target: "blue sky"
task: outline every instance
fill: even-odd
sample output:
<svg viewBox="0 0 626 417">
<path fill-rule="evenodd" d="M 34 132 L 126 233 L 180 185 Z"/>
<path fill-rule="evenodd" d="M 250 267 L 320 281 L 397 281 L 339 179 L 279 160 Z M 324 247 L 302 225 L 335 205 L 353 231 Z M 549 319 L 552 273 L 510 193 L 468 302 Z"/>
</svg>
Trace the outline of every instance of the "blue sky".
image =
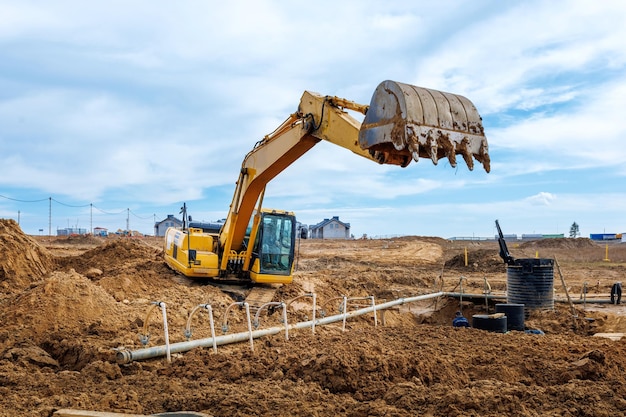
<svg viewBox="0 0 626 417">
<path fill-rule="evenodd" d="M 272 131 L 297 108 L 302 92 L 308 90 L 368 104 L 377 84 L 388 79 L 463 95 L 474 102 L 483 119 L 492 162 L 489 175 L 478 166 L 472 173 L 461 162 L 455 169 L 443 160 L 436 167 L 427 159 L 402 168 L 374 164 L 332 144 L 320 143 L 267 186 L 265 206 L 295 211 L 299 221 L 311 225 L 333 216 L 351 224 L 353 235 L 494 236 L 496 218 L 506 233 L 568 233 L 573 222 L 579 224 L 581 234 L 626 232 L 626 124 L 626 3 L 618 0 L 597 2 L 583 1 L 319 1 L 312 5 L 283 1 L 107 1 L 0 1 L 0 217 L 18 220 L 25 233 L 38 234 L 64 227 L 130 229 L 152 234 L 154 221 L 178 212 L 184 201 L 195 220 L 215 221 L 226 216 L 242 159 L 258 140 Z"/>
</svg>

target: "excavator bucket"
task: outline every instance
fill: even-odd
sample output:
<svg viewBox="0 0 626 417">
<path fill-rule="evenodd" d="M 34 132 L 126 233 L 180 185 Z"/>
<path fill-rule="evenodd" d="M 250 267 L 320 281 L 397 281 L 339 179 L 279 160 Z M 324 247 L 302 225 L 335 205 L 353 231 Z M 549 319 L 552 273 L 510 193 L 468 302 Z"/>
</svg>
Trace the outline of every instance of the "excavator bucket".
<svg viewBox="0 0 626 417">
<path fill-rule="evenodd" d="M 461 155 L 471 171 L 474 166 L 474 159 L 483 165 L 486 172 L 490 172 L 490 163 L 487 140 L 485 136 L 481 118 L 472 102 L 463 96 L 391 81 L 384 81 L 376 88 L 359 133 L 359 141 L 361 148 L 370 150 L 370 155 L 380 162 L 407 166 L 412 159 L 417 162 L 421 158 L 430 158 L 435 165 L 442 158 L 446 157 L 452 167 L 456 167 L 456 155 Z"/>
</svg>

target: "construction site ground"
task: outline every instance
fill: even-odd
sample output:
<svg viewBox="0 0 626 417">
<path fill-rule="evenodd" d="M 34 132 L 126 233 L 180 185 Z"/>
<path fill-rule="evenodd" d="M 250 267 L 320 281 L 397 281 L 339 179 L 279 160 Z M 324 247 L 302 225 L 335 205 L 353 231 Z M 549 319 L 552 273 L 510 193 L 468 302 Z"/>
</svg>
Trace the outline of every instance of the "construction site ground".
<svg viewBox="0 0 626 417">
<path fill-rule="evenodd" d="M 228 319 L 228 334 L 247 331 L 245 316 L 239 307 L 224 315 L 233 298 L 219 288 L 175 274 L 163 263 L 161 238 L 27 236 L 14 221 L 0 219 L 0 416 L 53 416 L 60 408 L 145 415 L 186 410 L 217 416 L 611 416 L 626 415 L 626 337 L 626 311 L 622 304 L 607 304 L 612 283 L 624 281 L 626 270 L 626 244 L 593 242 L 588 239 L 548 239 L 523 243 L 507 243 L 514 258 L 556 258 L 554 309 L 532 311 L 525 321 L 527 328 L 541 330 L 544 335 L 517 331 L 499 333 L 473 328 L 452 328 L 455 311 L 462 310 L 464 317 L 494 312 L 494 301 L 442 298 L 402 305 L 379 315 L 367 314 L 341 322 L 290 331 L 255 339 L 253 350 L 248 342 L 192 350 L 172 355 L 170 363 L 164 356 L 120 365 L 115 359 L 119 349 L 134 350 L 143 348 L 139 335 L 149 333 L 148 348 L 165 344 L 161 310 L 147 314 L 153 302 L 166 303 L 170 343 L 186 341 L 184 330 L 193 307 L 206 303 L 212 305 L 217 335 L 222 335 L 222 324 Z M 484 294 L 487 282 L 493 295 L 506 294 L 507 269 L 499 255 L 496 241 L 451 241 L 430 237 L 401 237 L 390 239 L 336 240 L 300 240 L 294 283 L 278 288 L 272 300 L 285 302 L 313 291 L 326 316 L 340 314 L 341 297 L 373 297 L 376 303 L 440 291 Z M 311 301 L 304 297 L 289 305 L 289 323 L 311 320 Z M 211 337 L 207 312 L 197 312 L 191 319 L 192 339 Z M 261 315 L 260 328 L 280 326 L 282 314 Z M 567 303 L 565 287 L 574 304 Z"/>
</svg>

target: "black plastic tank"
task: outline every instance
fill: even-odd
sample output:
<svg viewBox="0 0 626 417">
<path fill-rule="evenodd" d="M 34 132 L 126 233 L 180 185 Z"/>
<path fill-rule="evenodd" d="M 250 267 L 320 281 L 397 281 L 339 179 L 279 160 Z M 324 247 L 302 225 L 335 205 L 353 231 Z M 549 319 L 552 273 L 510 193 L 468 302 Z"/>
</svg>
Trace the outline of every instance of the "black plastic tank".
<svg viewBox="0 0 626 417">
<path fill-rule="evenodd" d="M 507 315 L 494 315 L 480 314 L 476 314 L 472 316 L 472 327 L 477 329 L 486 330 L 491 332 L 502 333 L 507 333 Z"/>
<path fill-rule="evenodd" d="M 520 331 L 525 331 L 525 313 L 524 304 L 509 304 L 499 303 L 495 305 L 495 313 L 504 313 L 507 318 L 507 330 L 509 331 L 513 330 Z"/>
<path fill-rule="evenodd" d="M 513 263 L 507 265 L 507 303 L 514 304 L 524 304 L 525 317 L 528 318 L 532 310 L 554 310 L 554 260 L 545 258 L 531 258 L 529 259 L 515 259 Z"/>
</svg>

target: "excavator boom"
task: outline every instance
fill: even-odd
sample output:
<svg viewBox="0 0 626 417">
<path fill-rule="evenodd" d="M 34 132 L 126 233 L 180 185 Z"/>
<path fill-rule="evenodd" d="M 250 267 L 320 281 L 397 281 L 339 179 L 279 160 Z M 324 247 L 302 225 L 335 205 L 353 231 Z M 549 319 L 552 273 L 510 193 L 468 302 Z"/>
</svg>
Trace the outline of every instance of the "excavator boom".
<svg viewBox="0 0 626 417">
<path fill-rule="evenodd" d="M 322 140 L 333 143 L 371 161 L 405 167 L 412 161 L 427 158 L 436 164 L 442 158 L 447 158 L 451 166 L 456 167 L 456 155 L 461 155 L 471 171 L 476 159 L 489 173 L 490 161 L 481 118 L 473 104 L 463 96 L 385 80 L 375 90 L 369 105 L 359 104 L 342 98 L 305 91 L 296 112 L 290 115 L 276 130 L 259 141 L 244 158 L 227 218 L 218 234 L 209 235 L 200 230 L 191 229 L 187 233 L 174 230 L 167 232 L 165 255 L 169 265 L 189 276 L 224 277 L 234 272 L 255 282 L 291 282 L 294 250 L 295 218 L 293 213 L 262 208 L 262 202 L 266 185 L 279 174 Z M 274 238 L 285 240 L 279 252 L 272 252 Z M 347 110 L 351 110 L 365 115 L 363 123 L 352 117 Z M 194 249 L 194 245 L 203 249 Z"/>
</svg>

